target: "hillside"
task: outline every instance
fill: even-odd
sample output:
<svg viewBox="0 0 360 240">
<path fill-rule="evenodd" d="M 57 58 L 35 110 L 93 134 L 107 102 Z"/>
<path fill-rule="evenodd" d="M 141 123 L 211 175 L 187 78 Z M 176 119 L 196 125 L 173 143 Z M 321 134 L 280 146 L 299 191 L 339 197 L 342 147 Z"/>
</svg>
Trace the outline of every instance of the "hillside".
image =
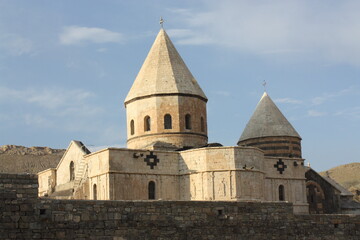
<svg viewBox="0 0 360 240">
<path fill-rule="evenodd" d="M 65 151 L 64 149 L 53 149 L 46 147 L 31 147 L 29 148 L 21 146 L 11 145 L 0 146 L 0 173 L 36 173 L 46 169 L 56 167 L 61 158 Z"/>
<path fill-rule="evenodd" d="M 320 174 L 324 176 L 328 176 L 336 181 L 353 193 L 354 193 L 356 200 L 360 201 L 360 163 L 352 163 L 348 164 L 342 165 L 328 170 L 320 173 Z"/>
</svg>

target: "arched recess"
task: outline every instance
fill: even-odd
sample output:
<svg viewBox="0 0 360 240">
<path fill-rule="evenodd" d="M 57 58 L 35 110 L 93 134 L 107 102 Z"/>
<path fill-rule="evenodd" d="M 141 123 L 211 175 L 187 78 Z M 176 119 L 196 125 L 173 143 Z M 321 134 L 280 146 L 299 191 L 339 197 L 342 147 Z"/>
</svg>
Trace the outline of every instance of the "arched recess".
<svg viewBox="0 0 360 240">
<path fill-rule="evenodd" d="M 93 186 L 93 200 L 97 200 L 97 186 L 95 183 Z"/>
<path fill-rule="evenodd" d="M 202 116 L 200 120 L 201 132 L 205 132 L 205 124 L 204 119 Z"/>
<path fill-rule="evenodd" d="M 172 118 L 170 114 L 166 114 L 165 116 L 164 114 L 164 129 L 172 129 Z"/>
<path fill-rule="evenodd" d="M 144 121 L 144 131 L 150 131 L 151 129 L 151 120 L 150 116 L 145 116 Z"/>
<path fill-rule="evenodd" d="M 156 185 L 154 181 L 150 181 L 148 184 L 148 199 L 150 200 L 154 200 L 156 196 Z"/>
<path fill-rule="evenodd" d="M 74 163 L 75 162 L 71 161 L 69 166 L 70 180 L 71 181 L 73 181 L 75 178 L 75 170 Z"/>
<path fill-rule="evenodd" d="M 307 181 L 306 183 L 306 187 L 307 201 L 309 205 L 309 212 L 312 213 L 323 213 L 324 211 L 324 205 L 325 195 L 323 190 L 319 184 L 317 182 L 313 181 Z"/>
<path fill-rule="evenodd" d="M 134 135 L 135 131 L 134 120 L 131 120 L 130 123 L 130 131 L 131 135 Z"/>
<path fill-rule="evenodd" d="M 278 189 L 279 201 L 285 201 L 285 189 L 283 185 L 279 185 Z"/>
<path fill-rule="evenodd" d="M 191 130 L 190 129 L 192 128 L 191 123 L 191 115 L 190 114 L 186 114 L 185 117 L 185 129 Z"/>
</svg>

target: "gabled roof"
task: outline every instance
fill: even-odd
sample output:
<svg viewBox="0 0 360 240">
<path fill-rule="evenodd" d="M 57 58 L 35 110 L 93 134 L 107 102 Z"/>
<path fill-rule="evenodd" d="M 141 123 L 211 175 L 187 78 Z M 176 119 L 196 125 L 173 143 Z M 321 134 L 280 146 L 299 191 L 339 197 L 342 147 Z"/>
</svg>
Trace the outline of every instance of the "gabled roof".
<svg viewBox="0 0 360 240">
<path fill-rule="evenodd" d="M 262 97 L 257 106 L 251 118 L 247 124 L 239 140 L 239 142 L 249 139 L 262 137 L 281 136 L 291 136 L 301 138 L 300 136 L 294 128 L 281 112 L 265 91 Z"/>
<path fill-rule="evenodd" d="M 74 140 L 72 140 L 69 145 L 59 162 L 56 168 L 57 170 L 61 164 L 63 160 L 67 154 L 69 150 L 72 146 L 73 145 L 74 145 L 79 149 L 81 150 L 84 155 L 90 154 L 91 153 L 89 149 L 80 141 Z"/>
<path fill-rule="evenodd" d="M 72 140 L 80 149 L 81 147 L 81 149 L 84 153 L 85 154 L 90 154 L 91 152 L 81 141 L 73 140 Z"/>
<path fill-rule="evenodd" d="M 320 174 L 320 176 L 333 186 L 335 188 L 339 191 L 341 196 L 348 196 L 353 197 L 351 196 L 355 195 L 348 190 L 333 179 L 329 177 L 325 176 L 321 176 Z"/>
<path fill-rule="evenodd" d="M 304 167 L 306 170 L 306 172 L 311 171 L 315 173 L 320 177 L 323 179 L 333 187 L 339 192 L 341 196 L 347 196 L 351 197 L 355 194 L 352 193 L 340 184 L 335 180 L 328 176 L 324 176 L 320 174 L 310 167 Z"/>
<path fill-rule="evenodd" d="M 156 38 L 128 94 L 125 100 L 125 104 L 132 100 L 148 96 L 168 94 L 188 94 L 197 96 L 206 101 L 208 101 L 204 93 L 180 56 L 164 29 L 161 29 Z"/>
</svg>

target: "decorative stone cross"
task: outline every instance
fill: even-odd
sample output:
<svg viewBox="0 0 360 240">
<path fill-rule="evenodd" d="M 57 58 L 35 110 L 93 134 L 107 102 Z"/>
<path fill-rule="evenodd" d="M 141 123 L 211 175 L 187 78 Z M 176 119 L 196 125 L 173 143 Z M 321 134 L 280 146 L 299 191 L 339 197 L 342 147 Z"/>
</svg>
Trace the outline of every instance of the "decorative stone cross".
<svg viewBox="0 0 360 240">
<path fill-rule="evenodd" d="M 266 87 L 267 83 L 264 79 L 262 84 L 264 88 L 265 93 L 266 91 Z"/>
<path fill-rule="evenodd" d="M 161 26 L 162 29 L 163 27 L 163 25 L 164 21 L 162 17 L 161 17 L 159 22 Z"/>
<path fill-rule="evenodd" d="M 281 174 L 285 171 L 285 167 L 286 169 L 287 167 L 283 161 L 281 160 L 283 159 L 279 159 L 275 165 L 273 166 L 278 169 L 276 170 L 279 171 L 280 175 Z"/>
<path fill-rule="evenodd" d="M 148 166 L 150 166 L 151 169 L 154 169 L 154 165 L 155 167 L 159 161 L 159 160 L 156 155 L 155 156 L 151 150 L 150 153 L 150 154 L 145 156 L 144 162 L 146 162 Z"/>
</svg>

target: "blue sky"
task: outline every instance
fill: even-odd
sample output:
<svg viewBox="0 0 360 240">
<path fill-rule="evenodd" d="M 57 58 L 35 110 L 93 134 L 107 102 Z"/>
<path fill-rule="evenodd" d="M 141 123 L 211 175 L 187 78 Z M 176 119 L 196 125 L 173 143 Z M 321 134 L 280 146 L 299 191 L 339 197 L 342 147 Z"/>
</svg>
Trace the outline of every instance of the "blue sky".
<svg viewBox="0 0 360 240">
<path fill-rule="evenodd" d="M 68 0 L 56 1 L 36 0 L 0 0 L 0 145 L 10 144 L 30 146 L 46 146 L 65 149 L 72 139 L 80 140 L 90 146 L 126 146 L 125 110 L 123 102 L 159 30 L 159 19 L 161 15 L 165 20 L 164 27 L 191 71 L 208 97 L 208 114 L 209 142 L 219 142 L 225 145 L 235 145 L 263 92 L 262 81 L 266 80 L 268 93 L 302 137 L 303 156 L 318 172 L 335 166 L 360 160 L 359 134 L 360 136 L 360 28 L 360 1 L 240 1 L 236 0 L 212 1 L 170 1 Z"/>
</svg>

